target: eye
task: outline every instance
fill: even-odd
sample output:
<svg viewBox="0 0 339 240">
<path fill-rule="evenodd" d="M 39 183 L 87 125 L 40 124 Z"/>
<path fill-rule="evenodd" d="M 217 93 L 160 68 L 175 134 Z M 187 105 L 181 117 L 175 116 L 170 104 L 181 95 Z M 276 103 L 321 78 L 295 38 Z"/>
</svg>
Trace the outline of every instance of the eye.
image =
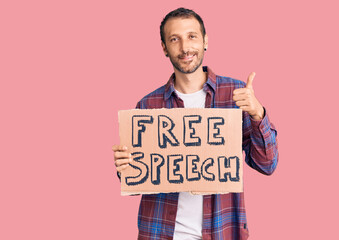
<svg viewBox="0 0 339 240">
<path fill-rule="evenodd" d="M 173 42 L 178 40 L 178 38 L 176 37 L 174 37 L 170 39 L 170 42 Z"/>
<path fill-rule="evenodd" d="M 198 37 L 194 35 L 190 35 L 191 40 L 192 39 L 196 38 Z"/>
</svg>

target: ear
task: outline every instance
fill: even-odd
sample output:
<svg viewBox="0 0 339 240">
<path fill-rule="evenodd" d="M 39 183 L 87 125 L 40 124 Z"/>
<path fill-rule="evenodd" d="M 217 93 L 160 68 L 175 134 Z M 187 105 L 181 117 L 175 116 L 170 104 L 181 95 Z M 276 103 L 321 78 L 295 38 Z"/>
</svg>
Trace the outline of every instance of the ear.
<svg viewBox="0 0 339 240">
<path fill-rule="evenodd" d="M 204 48 L 207 49 L 208 47 L 208 38 L 207 34 L 205 34 L 204 41 Z"/>
<path fill-rule="evenodd" d="M 161 45 L 163 49 L 163 51 L 166 57 L 167 57 L 168 52 L 167 51 L 166 45 L 162 42 L 161 41 Z"/>
</svg>

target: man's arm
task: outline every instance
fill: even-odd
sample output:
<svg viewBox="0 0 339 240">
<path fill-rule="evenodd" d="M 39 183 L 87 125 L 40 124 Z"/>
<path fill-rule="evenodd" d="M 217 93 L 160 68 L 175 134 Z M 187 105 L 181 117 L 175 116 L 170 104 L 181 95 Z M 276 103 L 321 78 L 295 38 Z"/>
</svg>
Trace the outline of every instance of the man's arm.
<svg viewBox="0 0 339 240">
<path fill-rule="evenodd" d="M 243 110 L 243 149 L 246 154 L 245 160 L 249 166 L 264 174 L 269 175 L 273 173 L 277 165 L 278 159 L 278 152 L 276 136 L 277 136 L 277 132 L 273 124 L 269 120 L 268 116 L 264 108 L 257 99 L 254 94 L 253 86 L 252 85 L 255 74 L 253 71 L 248 78 L 246 86 L 233 90 L 233 99 L 238 107 Z"/>
<path fill-rule="evenodd" d="M 246 155 L 245 161 L 249 166 L 266 175 L 271 175 L 276 168 L 278 160 L 278 155 L 277 136 L 277 132 L 273 124 L 269 122 L 269 117 L 264 109 L 264 116 L 262 120 L 255 120 L 246 112 L 244 112 L 243 125 L 243 150 L 245 151 Z"/>
</svg>

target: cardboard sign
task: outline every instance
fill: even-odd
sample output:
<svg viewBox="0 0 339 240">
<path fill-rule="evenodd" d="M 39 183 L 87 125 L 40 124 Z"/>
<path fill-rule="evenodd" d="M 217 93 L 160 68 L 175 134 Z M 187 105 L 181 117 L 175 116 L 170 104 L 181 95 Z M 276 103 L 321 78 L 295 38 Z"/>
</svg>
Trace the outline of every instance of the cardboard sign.
<svg viewBox="0 0 339 240">
<path fill-rule="evenodd" d="M 133 162 L 121 173 L 121 195 L 179 192 L 187 191 L 196 194 L 206 194 L 236 192 L 243 192 L 242 133 L 242 110 L 238 109 L 181 108 L 169 109 L 159 109 L 143 110 L 137 109 L 119 111 L 119 126 L 120 144 L 128 147 L 128 151 L 132 154 Z"/>
</svg>

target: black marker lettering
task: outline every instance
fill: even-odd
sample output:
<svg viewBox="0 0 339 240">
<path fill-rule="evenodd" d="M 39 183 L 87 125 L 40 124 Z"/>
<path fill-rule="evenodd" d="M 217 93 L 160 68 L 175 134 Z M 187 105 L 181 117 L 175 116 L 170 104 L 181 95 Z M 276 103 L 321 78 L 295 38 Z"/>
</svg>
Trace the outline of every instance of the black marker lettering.
<svg viewBox="0 0 339 240">
<path fill-rule="evenodd" d="M 168 117 L 164 115 L 159 115 L 158 118 L 158 144 L 160 148 L 166 148 L 167 146 L 167 142 L 171 144 L 173 146 L 178 146 L 179 144 L 178 140 L 177 140 L 172 131 L 175 125 L 173 121 Z"/>
<path fill-rule="evenodd" d="M 212 173 L 208 172 L 208 168 L 212 166 L 213 166 L 214 162 L 214 159 L 212 158 L 208 158 L 202 163 L 201 168 L 201 174 L 205 180 L 210 181 L 214 181 L 215 179 L 215 175 Z"/>
<path fill-rule="evenodd" d="M 209 117 L 208 120 L 208 144 L 213 145 L 224 145 L 225 142 L 224 137 L 220 136 L 220 128 L 218 128 L 218 125 L 224 125 L 224 118 L 220 117 Z"/>
<path fill-rule="evenodd" d="M 226 157 L 222 156 L 220 156 L 219 158 L 218 156 L 219 174 L 219 181 L 222 182 L 228 182 L 227 177 L 229 177 L 230 181 L 235 182 L 239 182 L 240 180 L 239 174 L 240 162 L 239 158 L 236 156 L 229 157 L 228 160 Z"/>
<path fill-rule="evenodd" d="M 127 185 L 131 186 L 138 185 L 143 183 L 147 180 L 148 176 L 148 166 L 143 162 L 139 160 L 144 158 L 144 153 L 140 152 L 135 152 L 133 153 L 132 154 L 133 160 L 130 164 L 131 167 L 138 170 L 139 172 L 140 173 L 136 176 L 130 177 L 126 177 L 125 180 Z"/>
<path fill-rule="evenodd" d="M 197 171 L 197 167 L 196 163 L 200 160 L 198 155 L 187 155 L 186 158 L 186 177 L 188 181 L 195 181 L 200 180 L 200 173 L 201 172 Z"/>
<path fill-rule="evenodd" d="M 184 126 L 183 131 L 184 129 L 183 137 L 183 141 L 185 146 L 200 146 L 201 144 L 201 139 L 197 136 L 195 136 L 195 129 L 192 125 L 194 124 L 192 123 L 201 123 L 201 116 L 197 115 L 189 115 L 183 117 Z"/>
<path fill-rule="evenodd" d="M 136 115 L 132 117 L 132 143 L 133 147 L 140 147 L 142 146 L 142 142 L 141 133 L 144 132 L 145 132 L 145 124 L 149 124 L 153 123 L 153 117 L 149 115 Z"/>
<path fill-rule="evenodd" d="M 151 153 L 151 182 L 155 185 L 159 185 L 160 183 L 160 169 L 164 164 L 164 159 L 162 155 L 153 153 L 152 155 Z"/>
<path fill-rule="evenodd" d="M 180 173 L 176 173 L 180 171 L 180 165 L 177 163 L 183 161 L 183 155 L 179 154 L 176 155 L 168 155 L 167 159 L 168 161 L 168 166 L 167 170 L 168 170 L 167 174 L 168 180 L 170 183 L 183 183 L 183 177 Z"/>
</svg>

